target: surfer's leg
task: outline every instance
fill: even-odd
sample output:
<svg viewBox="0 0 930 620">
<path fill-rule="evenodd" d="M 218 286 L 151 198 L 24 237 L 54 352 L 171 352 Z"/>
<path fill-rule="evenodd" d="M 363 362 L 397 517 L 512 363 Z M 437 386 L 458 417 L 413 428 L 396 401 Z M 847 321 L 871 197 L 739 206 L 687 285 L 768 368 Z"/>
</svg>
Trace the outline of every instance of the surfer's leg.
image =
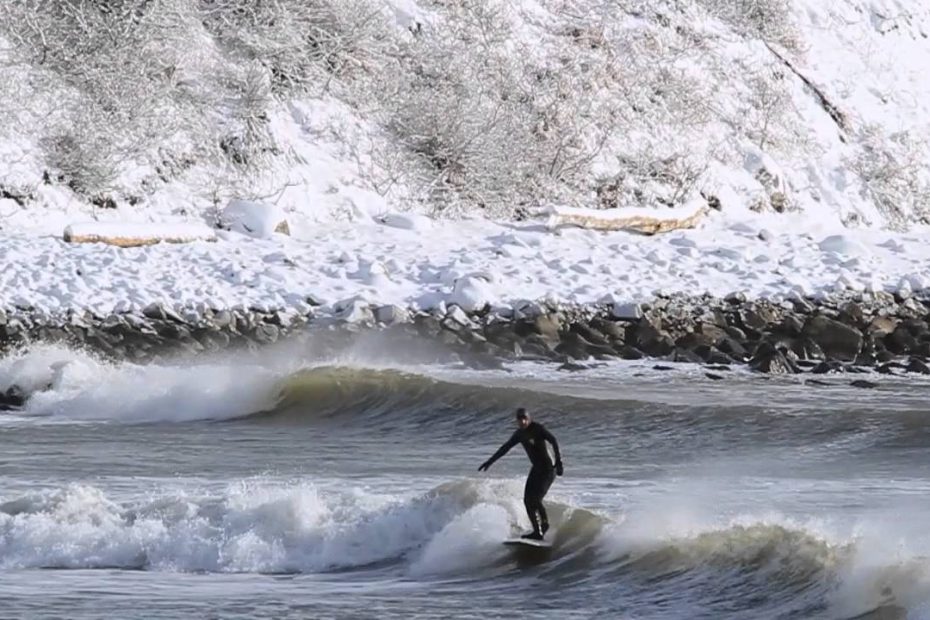
<svg viewBox="0 0 930 620">
<path fill-rule="evenodd" d="M 533 534 L 540 538 L 542 533 L 539 514 L 544 512 L 541 501 L 544 494 L 542 487 L 545 481 L 540 471 L 533 467 L 530 472 L 526 481 L 524 493 L 524 504 L 531 524 L 533 528 Z"/>
<path fill-rule="evenodd" d="M 538 515 L 541 505 L 536 498 L 524 498 L 524 502 L 531 525 L 533 529 L 533 532 L 524 536 L 526 538 L 533 536 L 541 536 L 542 532 Z"/>
<path fill-rule="evenodd" d="M 542 500 L 548 492 L 549 489 L 555 477 L 554 470 L 547 473 L 549 474 L 543 476 L 542 484 L 540 490 L 541 492 L 539 497 L 538 510 L 541 534 L 544 534 L 549 530 L 549 522 L 546 510 Z"/>
</svg>

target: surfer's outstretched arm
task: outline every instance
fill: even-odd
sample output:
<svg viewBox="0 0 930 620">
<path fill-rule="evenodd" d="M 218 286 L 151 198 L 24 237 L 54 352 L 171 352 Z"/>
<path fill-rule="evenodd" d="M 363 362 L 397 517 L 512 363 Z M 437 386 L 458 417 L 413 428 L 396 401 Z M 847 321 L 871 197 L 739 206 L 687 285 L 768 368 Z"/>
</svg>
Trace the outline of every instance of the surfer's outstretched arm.
<svg viewBox="0 0 930 620">
<path fill-rule="evenodd" d="M 503 456 L 513 447 L 519 442 L 518 433 L 514 432 L 510 439 L 506 442 L 487 460 L 479 467 L 479 471 L 485 471 L 497 460 Z"/>
<path fill-rule="evenodd" d="M 542 430 L 542 436 L 552 445 L 555 458 L 555 465 L 556 473 L 561 476 L 563 472 L 563 468 L 562 463 L 559 445 L 554 435 L 543 427 Z"/>
</svg>

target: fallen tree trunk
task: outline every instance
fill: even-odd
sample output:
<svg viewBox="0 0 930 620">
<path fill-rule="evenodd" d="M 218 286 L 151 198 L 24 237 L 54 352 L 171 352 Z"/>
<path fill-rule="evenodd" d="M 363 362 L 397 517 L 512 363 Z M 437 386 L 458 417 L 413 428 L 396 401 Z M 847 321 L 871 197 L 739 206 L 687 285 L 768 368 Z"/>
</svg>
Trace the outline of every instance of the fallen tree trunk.
<svg viewBox="0 0 930 620">
<path fill-rule="evenodd" d="M 205 225 L 191 224 L 165 224 L 89 223 L 70 225 L 64 230 L 63 241 L 74 243 L 103 243 L 124 248 L 152 245 L 159 243 L 185 243 L 202 240 L 207 241 L 216 241 L 216 234 L 214 230 Z"/>
<path fill-rule="evenodd" d="M 662 210 L 641 208 L 596 210 L 567 207 L 549 207 L 542 213 L 548 216 L 546 223 L 547 227 L 552 229 L 565 225 L 575 226 L 588 229 L 605 231 L 628 230 L 650 235 L 681 229 L 695 228 L 708 209 L 704 206 L 690 207 L 685 206 L 675 209 Z"/>
</svg>

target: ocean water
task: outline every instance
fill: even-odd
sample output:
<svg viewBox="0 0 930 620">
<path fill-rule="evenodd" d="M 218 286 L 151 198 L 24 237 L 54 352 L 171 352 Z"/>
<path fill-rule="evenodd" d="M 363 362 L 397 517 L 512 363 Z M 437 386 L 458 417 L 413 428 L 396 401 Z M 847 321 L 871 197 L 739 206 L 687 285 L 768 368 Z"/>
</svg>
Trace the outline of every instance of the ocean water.
<svg viewBox="0 0 930 620">
<path fill-rule="evenodd" d="M 930 380 L 877 377 L 874 391 L 852 388 L 849 376 L 820 377 L 828 386 L 731 370 L 723 381 L 710 381 L 700 368 L 683 365 L 662 373 L 647 363 L 612 363 L 573 373 L 527 362 L 488 372 L 399 355 L 382 343 L 357 346 L 324 356 L 294 347 L 145 366 L 103 363 L 82 352 L 50 347 L 24 351 L 0 360 L 0 389 L 14 383 L 38 391 L 24 410 L 0 413 L 0 618 L 930 618 Z M 518 446 L 484 475 L 476 467 L 510 436 L 516 406 L 525 406 L 560 439 L 566 468 L 546 499 L 553 523 L 551 551 L 513 550 L 500 541 L 529 527 L 520 496 L 529 462 Z"/>
</svg>

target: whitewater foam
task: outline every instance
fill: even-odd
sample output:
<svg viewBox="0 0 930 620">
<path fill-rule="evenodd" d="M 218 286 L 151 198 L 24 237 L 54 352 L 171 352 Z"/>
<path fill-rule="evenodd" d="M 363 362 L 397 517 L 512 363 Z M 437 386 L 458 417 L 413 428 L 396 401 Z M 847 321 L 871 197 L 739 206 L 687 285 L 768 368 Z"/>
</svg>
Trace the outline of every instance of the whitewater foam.
<svg viewBox="0 0 930 620">
<path fill-rule="evenodd" d="M 148 570 L 276 573 L 313 572 L 362 567 L 413 560 L 416 574 L 454 571 L 483 562 L 476 536 L 499 543 L 512 526 L 516 505 L 499 503 L 494 497 L 500 493 L 500 484 L 464 482 L 440 487 L 429 493 L 402 497 L 352 488 L 322 490 L 309 481 L 287 483 L 253 480 L 234 483 L 221 492 L 172 491 L 142 501 L 116 502 L 98 487 L 76 484 L 8 499 L 0 503 L 0 568 L 96 568 L 113 567 Z M 468 558 L 459 553 L 466 545 L 475 548 Z M 418 561 L 420 548 L 426 548 Z M 511 490 L 504 497 L 517 495 Z"/>
<path fill-rule="evenodd" d="M 173 365 L 139 365 L 127 362 L 111 363 L 100 360 L 88 352 L 50 345 L 40 345 L 3 358 L 0 362 L 0 390 L 16 385 L 30 395 L 20 415 L 58 418 L 78 421 L 171 422 L 241 417 L 274 405 L 273 389 L 277 374 L 261 365 L 242 360 L 207 360 L 197 363 L 179 362 Z"/>
</svg>

